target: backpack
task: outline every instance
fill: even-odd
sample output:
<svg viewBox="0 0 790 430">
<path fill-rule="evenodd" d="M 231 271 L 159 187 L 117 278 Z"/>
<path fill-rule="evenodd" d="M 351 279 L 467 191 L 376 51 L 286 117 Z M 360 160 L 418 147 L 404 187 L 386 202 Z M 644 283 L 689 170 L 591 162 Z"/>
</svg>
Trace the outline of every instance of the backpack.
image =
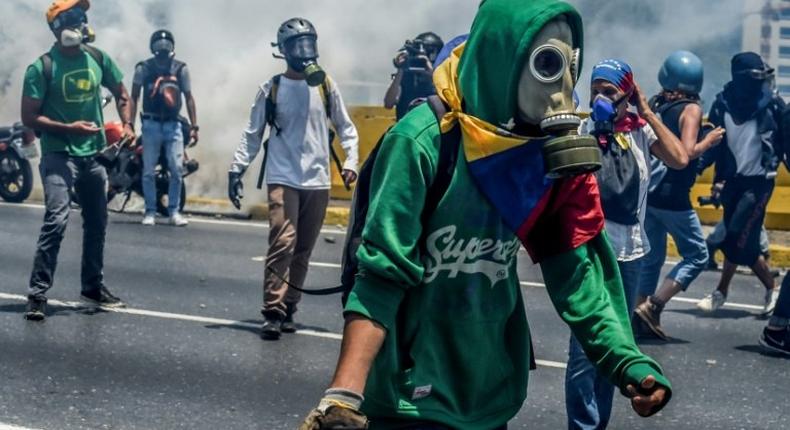
<svg viewBox="0 0 790 430">
<path fill-rule="evenodd" d="M 262 189 L 265 173 L 265 169 L 268 157 L 268 146 L 272 131 L 278 135 L 281 133 L 281 129 L 276 120 L 277 98 L 279 88 L 282 74 L 278 74 L 273 77 L 271 87 L 265 101 L 266 123 L 270 128 L 269 137 L 262 143 L 263 147 L 264 153 L 257 183 L 257 189 Z M 329 144 L 330 154 L 339 172 L 342 172 L 342 163 L 332 144 L 335 138 L 335 132 L 332 126 L 331 119 L 332 106 L 331 101 L 331 90 L 329 82 L 329 77 L 318 88 L 325 110 L 326 117 L 329 125 Z M 346 189 L 351 189 L 347 185 Z"/>
<path fill-rule="evenodd" d="M 136 67 L 141 67 L 143 71 L 143 113 L 154 116 L 161 120 L 174 120 L 178 118 L 183 105 L 182 96 L 183 91 L 179 79 L 186 64 L 175 60 L 171 61 L 169 70 L 162 71 L 158 65 L 154 63 L 154 58 L 138 63 Z"/>
<path fill-rule="evenodd" d="M 607 137 L 607 144 L 601 147 L 602 160 L 602 166 L 595 174 L 599 186 L 602 206 L 605 218 L 623 225 L 633 225 L 639 222 L 638 218 L 640 182 L 639 169 L 634 152 L 631 148 L 624 148 L 617 140 L 616 136 L 611 135 Z"/>
</svg>

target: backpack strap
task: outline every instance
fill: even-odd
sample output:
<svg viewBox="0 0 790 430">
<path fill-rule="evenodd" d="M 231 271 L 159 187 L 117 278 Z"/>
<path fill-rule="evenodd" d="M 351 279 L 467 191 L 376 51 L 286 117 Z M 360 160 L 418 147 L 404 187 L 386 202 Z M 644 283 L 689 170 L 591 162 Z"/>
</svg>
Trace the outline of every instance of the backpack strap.
<svg viewBox="0 0 790 430">
<path fill-rule="evenodd" d="M 42 64 L 42 75 L 44 80 L 47 87 L 52 80 L 53 76 L 53 63 L 51 55 L 48 53 L 44 53 L 46 54 L 41 55 L 39 59 Z"/>
<path fill-rule="evenodd" d="M 278 74 L 273 77 L 271 81 L 272 82 L 271 87 L 266 99 L 266 122 L 277 135 L 281 134 L 281 129 L 276 122 L 276 115 L 277 95 L 282 75 Z"/>
<path fill-rule="evenodd" d="M 460 125 L 456 124 L 451 130 L 445 133 L 441 133 L 441 140 L 436 174 L 427 192 L 425 205 L 421 216 L 424 224 L 426 223 L 438 206 L 439 203 L 448 189 L 452 180 L 458 157 L 459 150 L 461 142 L 461 134 Z M 438 96 L 432 95 L 427 98 L 427 102 L 439 124 L 449 109 Z"/>
<path fill-rule="evenodd" d="M 82 46 L 85 51 L 96 61 L 104 73 L 104 56 L 102 52 L 96 48 L 90 45 L 84 44 Z"/>
</svg>

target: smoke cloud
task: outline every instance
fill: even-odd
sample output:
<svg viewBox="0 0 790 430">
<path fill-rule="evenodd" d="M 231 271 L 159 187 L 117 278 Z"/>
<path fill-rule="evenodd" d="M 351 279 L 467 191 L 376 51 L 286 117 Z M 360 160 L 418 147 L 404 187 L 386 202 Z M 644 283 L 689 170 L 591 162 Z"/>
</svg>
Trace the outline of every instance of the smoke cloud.
<svg viewBox="0 0 790 430">
<path fill-rule="evenodd" d="M 124 71 L 129 87 L 134 64 L 149 57 L 148 37 L 156 29 L 166 27 L 175 33 L 177 57 L 190 65 L 201 128 L 201 143 L 189 153 L 201 162 L 201 170 L 188 180 L 189 194 L 224 196 L 227 169 L 259 84 L 283 70 L 284 63 L 273 58 L 271 44 L 280 23 L 295 15 L 312 20 L 319 32 L 320 62 L 336 80 L 348 105 L 381 103 L 392 70 L 391 59 L 404 40 L 430 29 L 446 39 L 468 31 L 479 3 L 475 0 L 388 1 L 380 0 L 228 0 L 220 2 L 207 0 L 94 0 L 88 16 L 97 33 L 96 45 L 112 56 Z M 677 49 L 689 49 L 701 56 L 706 65 L 706 88 L 703 96 L 708 102 L 728 79 L 730 57 L 739 50 L 743 3 L 739 0 L 655 0 L 651 2 L 574 0 L 585 21 L 585 73 L 579 86 L 583 107 L 587 102 L 589 69 L 598 60 L 609 57 L 623 58 L 634 66 L 637 79 L 649 94 L 657 91 L 656 73 L 665 55 Z M 44 20 L 44 13 L 51 0 L 3 0 L 0 4 L 0 124 L 9 124 L 18 120 L 22 78 L 26 67 L 49 48 L 54 40 Z M 115 118 L 114 109 L 107 109 L 108 118 Z M 257 167 L 247 177 L 249 186 Z"/>
</svg>

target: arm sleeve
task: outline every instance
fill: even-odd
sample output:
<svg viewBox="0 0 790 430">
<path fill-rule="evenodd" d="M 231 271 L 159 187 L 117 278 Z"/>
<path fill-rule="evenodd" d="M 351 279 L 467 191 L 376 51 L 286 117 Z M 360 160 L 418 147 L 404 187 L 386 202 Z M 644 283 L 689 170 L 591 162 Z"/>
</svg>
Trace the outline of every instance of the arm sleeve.
<svg viewBox="0 0 790 430">
<path fill-rule="evenodd" d="M 37 60 L 35 64 L 30 65 L 26 70 L 24 77 L 23 90 L 23 95 L 30 98 L 38 100 L 42 100 L 46 97 L 47 91 L 47 84 L 45 83 L 40 60 Z"/>
<path fill-rule="evenodd" d="M 331 106 L 332 111 L 330 114 L 330 118 L 339 136 L 342 148 L 346 154 L 346 159 L 342 168 L 358 172 L 358 162 L 359 158 L 358 153 L 359 139 L 357 130 L 348 113 L 341 95 L 334 82 L 331 82 L 330 88 Z"/>
<path fill-rule="evenodd" d="M 187 65 L 184 65 L 181 69 L 180 73 L 178 77 L 180 84 L 181 89 L 183 93 L 189 93 L 192 91 L 191 84 L 191 76 Z"/>
<path fill-rule="evenodd" d="M 145 66 L 141 63 L 137 65 L 136 65 L 132 83 L 134 85 L 142 87 L 144 85 L 145 71 Z"/>
<path fill-rule="evenodd" d="M 653 129 L 650 125 L 645 125 L 642 129 L 643 137 L 646 145 L 645 145 L 648 150 L 654 143 L 658 141 L 658 138 Z"/>
<path fill-rule="evenodd" d="M 266 125 L 266 99 L 271 87 L 271 82 L 268 82 L 259 89 L 251 109 L 249 121 L 242 134 L 241 140 L 234 154 L 233 160 L 229 172 L 242 173 L 242 175 L 261 150 L 263 136 Z"/>
<path fill-rule="evenodd" d="M 603 232 L 593 240 L 573 250 L 543 261 L 541 267 L 549 295 L 557 311 L 581 344 L 587 356 L 597 369 L 625 394 L 626 385 L 637 385 L 649 375 L 653 375 L 659 384 L 668 389 L 667 402 L 671 394 L 671 386 L 657 362 L 643 354 L 636 346 L 626 306 L 624 291 L 615 256 Z"/>
<path fill-rule="evenodd" d="M 359 272 L 345 309 L 347 313 L 357 313 L 377 322 L 389 330 L 394 327 L 397 311 L 406 291 L 421 282 L 425 270 L 420 257 L 419 243 L 423 229 L 421 218 L 428 187 L 432 180 L 436 161 L 412 139 L 395 133 L 389 133 L 383 142 L 375 163 L 371 180 L 371 198 L 361 245 L 357 253 Z"/>
<path fill-rule="evenodd" d="M 114 89 L 123 83 L 123 74 L 111 57 L 102 51 L 103 57 L 103 63 L 102 71 L 103 75 L 102 84 L 105 88 Z"/>
</svg>

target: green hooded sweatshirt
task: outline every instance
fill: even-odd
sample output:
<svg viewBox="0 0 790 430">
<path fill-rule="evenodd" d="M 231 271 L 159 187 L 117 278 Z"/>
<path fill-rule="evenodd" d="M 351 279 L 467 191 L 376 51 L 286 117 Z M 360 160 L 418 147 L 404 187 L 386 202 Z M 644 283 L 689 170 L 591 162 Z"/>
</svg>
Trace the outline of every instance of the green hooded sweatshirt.
<svg viewBox="0 0 790 430">
<path fill-rule="evenodd" d="M 529 362 L 529 330 L 516 269 L 519 241 L 473 182 L 463 156 L 459 157 L 451 184 L 426 225 L 420 219 L 428 189 L 436 174 L 441 136 L 436 119 L 427 104 L 413 110 L 393 128 L 382 143 L 371 180 L 371 198 L 362 244 L 358 253 L 360 271 L 346 307 L 346 313 L 358 313 L 381 324 L 388 332 L 368 378 L 362 410 L 371 418 L 371 430 L 398 428 L 398 422 L 429 421 L 464 430 L 490 430 L 502 425 L 516 415 L 526 398 Z M 652 373 L 662 385 L 669 386 L 657 363 L 642 354 L 634 343 L 616 261 L 604 233 L 578 249 L 543 261 L 542 267 L 549 295 L 559 314 L 567 322 L 597 368 L 622 390 Z M 505 123 L 517 113 L 516 90 L 532 38 L 553 18 L 564 14 L 573 27 L 578 47 L 581 43 L 581 20 L 571 5 L 551 0 L 487 0 L 482 3 L 462 58 L 459 73 L 467 111 L 494 124 Z"/>
</svg>

